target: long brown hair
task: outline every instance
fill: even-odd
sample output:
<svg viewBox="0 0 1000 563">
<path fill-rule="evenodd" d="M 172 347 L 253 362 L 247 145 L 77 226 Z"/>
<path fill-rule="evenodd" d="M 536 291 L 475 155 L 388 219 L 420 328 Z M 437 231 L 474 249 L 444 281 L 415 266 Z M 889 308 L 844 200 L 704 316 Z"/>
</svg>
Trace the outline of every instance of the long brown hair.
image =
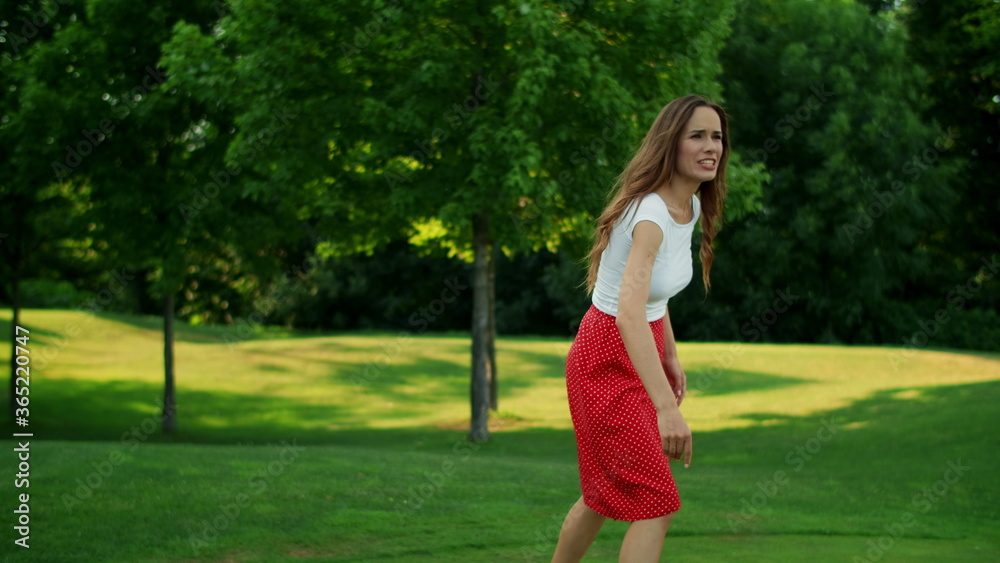
<svg viewBox="0 0 1000 563">
<path fill-rule="evenodd" d="M 613 226 L 632 202 L 656 190 L 671 180 L 676 168 L 676 155 L 683 130 L 697 107 L 707 106 L 716 111 L 721 120 L 723 149 L 715 178 L 700 185 L 698 190 L 701 207 L 700 221 L 702 236 L 700 253 L 703 282 L 707 293 L 710 288 L 710 271 L 714 256 L 711 244 L 720 226 L 726 190 L 726 166 L 730 152 L 727 115 L 722 107 L 700 96 L 688 95 L 672 101 L 662 109 L 632 159 L 618 178 L 611 192 L 612 197 L 597 222 L 594 245 L 589 256 L 589 270 L 586 282 L 588 293 L 592 293 L 597 279 L 598 268 L 602 253 L 608 246 Z"/>
</svg>

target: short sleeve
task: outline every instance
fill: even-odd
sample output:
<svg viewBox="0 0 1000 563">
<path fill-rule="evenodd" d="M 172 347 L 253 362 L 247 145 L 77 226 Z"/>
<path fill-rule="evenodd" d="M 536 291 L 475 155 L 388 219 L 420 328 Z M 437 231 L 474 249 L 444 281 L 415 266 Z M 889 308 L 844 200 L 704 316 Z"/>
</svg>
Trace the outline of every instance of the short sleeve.
<svg viewBox="0 0 1000 563">
<path fill-rule="evenodd" d="M 632 241 L 634 228 L 640 221 L 650 221 L 657 225 L 665 238 L 667 234 L 666 216 L 669 212 L 660 197 L 651 193 L 643 197 L 639 202 L 638 209 L 626 211 L 625 216 L 628 222 L 625 226 L 625 235 L 630 242 Z"/>
</svg>

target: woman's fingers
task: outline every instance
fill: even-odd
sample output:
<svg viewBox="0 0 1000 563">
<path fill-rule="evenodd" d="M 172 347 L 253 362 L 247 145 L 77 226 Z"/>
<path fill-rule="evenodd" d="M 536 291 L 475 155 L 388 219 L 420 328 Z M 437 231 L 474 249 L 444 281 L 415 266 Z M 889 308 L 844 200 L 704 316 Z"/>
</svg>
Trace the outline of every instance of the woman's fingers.
<svg viewBox="0 0 1000 563">
<path fill-rule="evenodd" d="M 663 439 L 663 450 L 665 454 L 669 459 L 680 460 L 684 460 L 685 468 L 689 467 L 693 456 L 693 440 L 690 435 L 685 437 L 668 437 Z"/>
<path fill-rule="evenodd" d="M 685 467 L 689 466 L 692 455 L 693 447 L 693 442 L 690 436 L 686 437 L 664 438 L 663 443 L 663 450 L 666 456 L 671 459 L 679 460 L 686 457 Z"/>
<path fill-rule="evenodd" d="M 692 444 L 692 435 L 679 410 L 675 410 L 657 413 L 661 442 L 664 453 L 669 459 L 680 460 L 683 456 L 687 456 L 686 465 L 690 463 Z"/>
<path fill-rule="evenodd" d="M 686 374 L 679 364 L 676 360 L 671 360 L 661 359 L 661 363 L 667 376 L 668 380 L 676 398 L 678 406 L 681 404 L 686 394 L 687 382 Z"/>
</svg>

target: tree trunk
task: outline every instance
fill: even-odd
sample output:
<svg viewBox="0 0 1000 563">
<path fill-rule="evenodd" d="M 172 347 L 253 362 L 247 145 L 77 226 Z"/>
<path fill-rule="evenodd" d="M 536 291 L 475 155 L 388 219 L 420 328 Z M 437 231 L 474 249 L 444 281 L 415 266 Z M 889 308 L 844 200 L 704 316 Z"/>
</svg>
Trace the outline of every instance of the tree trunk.
<svg viewBox="0 0 1000 563">
<path fill-rule="evenodd" d="M 174 339 L 174 293 L 171 289 L 164 297 L 164 356 L 165 378 L 162 419 L 162 428 L 165 433 L 173 433 L 177 427 L 175 401 L 173 345 Z"/>
<path fill-rule="evenodd" d="M 469 439 L 474 442 L 485 442 L 489 440 L 488 420 L 490 400 L 489 393 L 488 368 L 489 296 L 488 279 L 490 255 L 489 246 L 489 216 L 485 213 L 478 213 L 473 217 L 474 261 L 473 289 L 472 338 L 472 372 L 470 393 L 471 397 L 471 425 Z"/>
<path fill-rule="evenodd" d="M 17 329 L 20 319 L 19 273 L 15 270 L 11 284 L 11 303 L 12 311 L 11 332 L 12 336 L 11 343 L 10 373 L 9 402 L 9 411 L 13 421 L 17 407 L 16 400 L 16 369 L 19 365 L 16 363 Z"/>
<path fill-rule="evenodd" d="M 495 346 L 496 334 L 495 276 L 495 267 L 499 252 L 499 245 L 494 245 L 491 240 L 491 252 L 488 266 L 489 318 L 487 341 L 489 390 L 490 398 L 490 409 L 498 411 L 498 377 Z"/>
<path fill-rule="evenodd" d="M 152 297 L 150 289 L 152 284 L 148 280 L 150 272 L 148 268 L 142 268 L 137 271 L 135 275 L 135 283 L 133 293 L 135 296 L 139 313 L 146 315 L 155 315 L 161 305 Z"/>
</svg>

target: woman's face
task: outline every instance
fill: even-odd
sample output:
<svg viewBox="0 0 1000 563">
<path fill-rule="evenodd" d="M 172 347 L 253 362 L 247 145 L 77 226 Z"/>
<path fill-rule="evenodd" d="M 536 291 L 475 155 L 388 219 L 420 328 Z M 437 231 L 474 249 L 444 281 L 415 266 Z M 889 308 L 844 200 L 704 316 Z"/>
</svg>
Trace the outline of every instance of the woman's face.
<svg viewBox="0 0 1000 563">
<path fill-rule="evenodd" d="M 697 107 L 682 132 L 677 151 L 676 172 L 681 179 L 689 179 L 700 183 L 714 179 L 723 151 L 722 131 L 720 117 L 712 108 L 705 106 Z"/>
</svg>

